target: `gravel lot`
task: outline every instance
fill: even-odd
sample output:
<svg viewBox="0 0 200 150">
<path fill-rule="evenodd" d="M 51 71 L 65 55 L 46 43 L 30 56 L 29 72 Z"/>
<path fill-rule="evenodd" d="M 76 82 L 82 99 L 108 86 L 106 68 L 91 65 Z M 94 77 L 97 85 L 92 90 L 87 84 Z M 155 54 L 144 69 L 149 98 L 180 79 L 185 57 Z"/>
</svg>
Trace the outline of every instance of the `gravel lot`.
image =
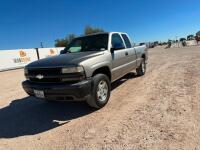
<svg viewBox="0 0 200 150">
<path fill-rule="evenodd" d="M 0 73 L 0 149 L 5 150 L 13 149 L 28 150 L 49 150 L 62 149 L 60 150 L 81 149 L 86 150 L 93 149 L 110 149 L 119 150 L 124 149 L 129 150 L 176 150 L 200 150 L 200 47 L 178 48 L 165 49 L 159 46 L 158 48 L 150 49 L 149 55 L 148 73 L 143 77 L 138 77 L 132 72 L 113 84 L 112 96 L 107 106 L 100 110 L 96 111 L 90 108 L 84 103 L 60 102 L 50 103 L 27 96 L 21 87 L 21 83 L 24 79 L 23 74 L 23 70 L 18 70 L 3 72 Z"/>
</svg>

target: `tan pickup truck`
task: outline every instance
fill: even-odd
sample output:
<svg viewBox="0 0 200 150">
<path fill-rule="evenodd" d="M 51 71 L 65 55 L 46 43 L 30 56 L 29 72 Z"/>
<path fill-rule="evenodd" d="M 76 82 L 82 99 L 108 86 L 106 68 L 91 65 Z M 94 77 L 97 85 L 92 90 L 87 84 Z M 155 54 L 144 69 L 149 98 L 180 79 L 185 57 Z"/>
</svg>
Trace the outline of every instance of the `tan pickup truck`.
<svg viewBox="0 0 200 150">
<path fill-rule="evenodd" d="M 50 101 L 54 100 L 59 101 L 80 101 L 85 100 L 89 105 L 98 109 L 104 107 L 107 103 L 109 99 L 111 91 L 111 83 L 115 81 L 131 71 L 135 69 L 138 75 L 141 76 L 145 74 L 146 70 L 146 65 L 148 57 L 147 49 L 145 45 L 143 46 L 133 47 L 129 37 L 126 33 L 114 32 L 110 32 L 108 33 L 101 33 L 84 36 L 73 39 L 71 43 L 63 50 L 62 50 L 60 55 L 35 61 L 25 67 L 25 72 L 26 80 L 22 84 L 25 91 L 31 96 Z"/>
</svg>

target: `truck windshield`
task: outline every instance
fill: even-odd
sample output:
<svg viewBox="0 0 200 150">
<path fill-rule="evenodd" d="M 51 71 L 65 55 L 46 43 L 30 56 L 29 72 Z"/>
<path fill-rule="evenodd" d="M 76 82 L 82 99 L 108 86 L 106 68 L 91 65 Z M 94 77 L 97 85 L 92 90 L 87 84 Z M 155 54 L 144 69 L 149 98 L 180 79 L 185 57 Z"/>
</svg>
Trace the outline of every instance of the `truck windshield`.
<svg viewBox="0 0 200 150">
<path fill-rule="evenodd" d="M 65 48 L 64 53 L 76 53 L 80 52 L 95 51 L 100 51 L 107 50 L 108 48 L 108 34 L 96 34 L 98 35 L 93 35 L 82 37 L 77 38 L 73 39 L 71 43 Z"/>
</svg>

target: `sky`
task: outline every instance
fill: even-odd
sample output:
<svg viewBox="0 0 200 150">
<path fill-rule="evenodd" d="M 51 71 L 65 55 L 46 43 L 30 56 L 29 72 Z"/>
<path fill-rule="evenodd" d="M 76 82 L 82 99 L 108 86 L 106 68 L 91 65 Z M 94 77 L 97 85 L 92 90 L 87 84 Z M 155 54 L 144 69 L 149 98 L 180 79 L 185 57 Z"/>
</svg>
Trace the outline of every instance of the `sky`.
<svg viewBox="0 0 200 150">
<path fill-rule="evenodd" d="M 53 47 L 57 38 L 62 38 L 71 33 L 79 35 L 83 34 L 84 27 L 88 25 L 94 27 L 102 28 L 106 31 L 112 31 L 127 32 L 135 43 L 154 41 L 165 41 L 169 39 L 173 39 L 187 36 L 189 34 L 194 34 L 200 30 L 200 0 L 121 0 L 43 0 L 0 0 L 0 49 L 37 48 L 35 47 L 40 47 L 40 42 L 43 42 L 44 47 Z"/>
</svg>

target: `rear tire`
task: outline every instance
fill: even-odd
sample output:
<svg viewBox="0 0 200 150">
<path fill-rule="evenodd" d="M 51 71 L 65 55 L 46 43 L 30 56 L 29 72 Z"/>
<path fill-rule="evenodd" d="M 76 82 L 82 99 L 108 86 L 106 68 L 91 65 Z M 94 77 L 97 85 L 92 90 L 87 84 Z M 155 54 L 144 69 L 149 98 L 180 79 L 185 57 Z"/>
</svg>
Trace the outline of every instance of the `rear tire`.
<svg viewBox="0 0 200 150">
<path fill-rule="evenodd" d="M 140 65 L 136 70 L 138 76 L 142 76 L 145 75 L 146 71 L 146 63 L 144 58 L 143 58 Z"/>
<path fill-rule="evenodd" d="M 102 108 L 107 104 L 110 97 L 110 95 L 111 87 L 109 78 L 106 75 L 102 74 L 98 74 L 93 77 L 92 88 L 92 90 L 91 97 L 87 99 L 87 103 L 92 107 L 98 109 Z"/>
</svg>

